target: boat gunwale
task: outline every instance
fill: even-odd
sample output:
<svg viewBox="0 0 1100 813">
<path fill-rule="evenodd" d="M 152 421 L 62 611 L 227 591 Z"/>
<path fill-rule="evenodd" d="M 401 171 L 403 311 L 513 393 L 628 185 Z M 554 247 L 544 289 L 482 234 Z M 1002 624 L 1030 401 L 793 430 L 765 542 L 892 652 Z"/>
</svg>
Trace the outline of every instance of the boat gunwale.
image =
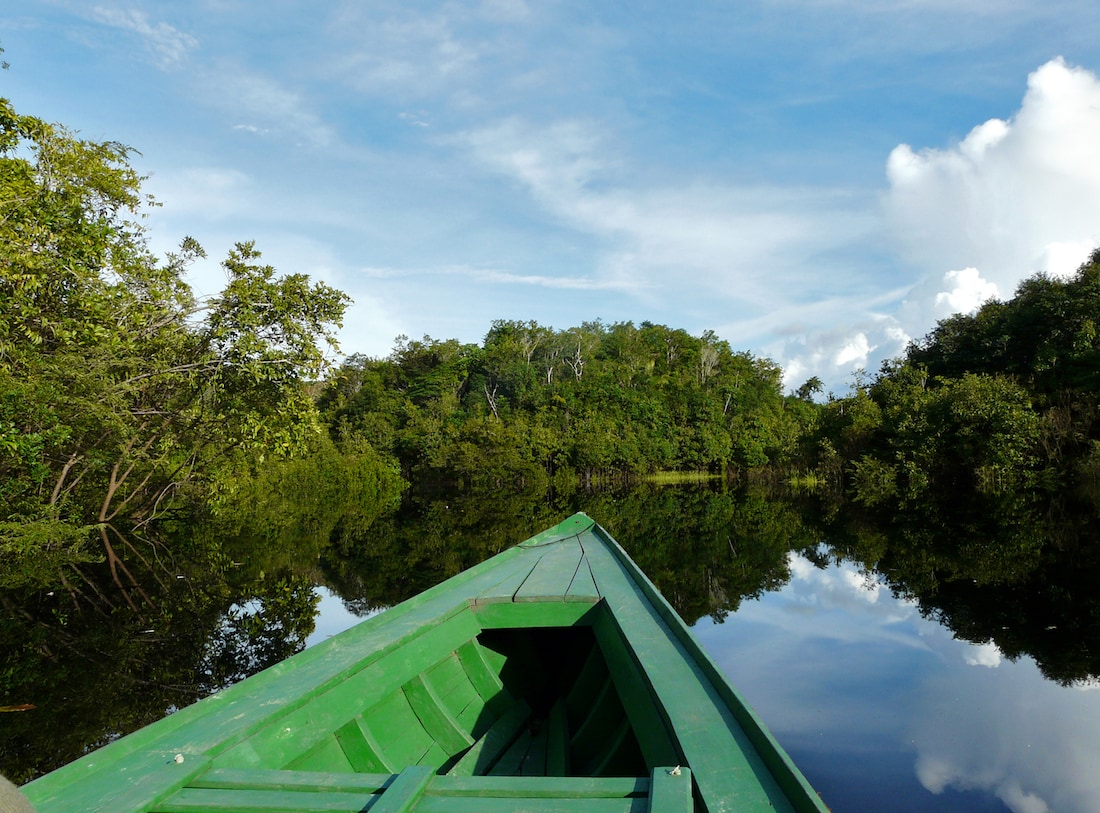
<svg viewBox="0 0 1100 813">
<path fill-rule="evenodd" d="M 314 669 L 322 673 L 322 679 L 307 690 L 290 693 L 279 703 L 277 698 L 263 705 L 278 703 L 268 714 L 258 715 L 208 747 L 195 751 L 182 751 L 192 770 L 176 770 L 175 780 L 186 783 L 205 770 L 213 759 L 279 719 L 305 706 L 314 699 L 424 632 L 425 624 L 388 640 L 384 645 L 352 659 L 329 660 L 332 651 L 354 654 L 354 641 L 371 635 L 380 626 L 389 626 L 428 603 L 459 589 L 470 581 L 510 563 L 523 554 L 519 546 L 513 546 L 400 603 L 366 619 L 324 641 L 138 729 L 24 785 L 21 790 L 37 806 L 46 800 L 60 797 L 65 790 L 130 757 L 138 756 L 142 750 L 160 745 L 174 733 L 208 720 L 215 723 L 243 708 L 244 716 L 258 706 L 252 696 L 276 683 L 291 670 Z M 460 600 L 432 617 L 441 622 L 473 608 L 464 593 Z M 165 747 L 156 750 L 172 758 Z"/>
<path fill-rule="evenodd" d="M 777 783 L 797 810 L 815 813 L 827 813 L 828 809 L 821 798 L 746 699 L 741 695 L 703 647 L 687 625 L 653 583 L 613 537 L 598 523 L 593 522 L 590 529 L 613 555 L 642 591 L 655 610 L 711 683 L 738 722 Z"/>
</svg>

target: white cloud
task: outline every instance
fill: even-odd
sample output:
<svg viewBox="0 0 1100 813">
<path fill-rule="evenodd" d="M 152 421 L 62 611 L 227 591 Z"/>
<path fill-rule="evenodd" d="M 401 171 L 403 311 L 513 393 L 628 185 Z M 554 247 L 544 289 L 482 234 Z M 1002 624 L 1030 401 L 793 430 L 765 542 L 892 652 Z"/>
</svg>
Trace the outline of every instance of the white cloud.
<svg viewBox="0 0 1100 813">
<path fill-rule="evenodd" d="M 602 271 L 664 296 L 717 298 L 772 314 L 796 301 L 806 302 L 844 281 L 848 271 L 820 260 L 821 255 L 845 245 L 869 230 L 872 218 L 860 212 L 856 201 L 834 190 L 729 185 L 688 179 L 675 187 L 649 181 L 614 150 L 615 137 L 591 121 L 563 120 L 541 127 L 515 118 L 468 132 L 451 140 L 485 167 L 515 181 L 553 220 L 602 239 L 603 246 Z M 805 272 L 811 265 L 820 269 L 815 279 Z"/>
<path fill-rule="evenodd" d="M 309 102 L 299 93 L 267 75 L 250 71 L 236 64 L 224 63 L 214 70 L 205 73 L 199 78 L 204 87 L 202 92 L 207 102 L 232 114 L 237 119 L 231 129 L 263 135 L 275 131 L 294 142 L 320 148 L 330 148 L 336 141 L 335 131 L 312 110 Z M 245 117 L 251 120 L 241 121 Z"/>
<path fill-rule="evenodd" d="M 936 307 L 945 309 L 950 313 L 969 313 L 976 310 L 987 300 L 997 297 L 999 292 L 995 284 L 982 278 L 977 269 L 972 267 L 957 271 L 947 271 L 943 280 L 951 287 L 937 293 L 934 300 Z"/>
<path fill-rule="evenodd" d="M 445 90 L 456 91 L 478 66 L 485 43 L 465 38 L 455 30 L 466 13 L 460 6 L 448 5 L 433 15 L 399 6 L 366 6 L 360 3 L 345 3 L 330 21 L 334 31 L 352 45 L 351 50 L 335 55 L 333 59 L 335 69 L 352 86 L 364 92 L 408 98 L 426 98 Z M 507 4 L 501 4 L 500 15 L 508 14 Z"/>
<path fill-rule="evenodd" d="M 984 644 L 975 644 L 971 646 L 969 651 L 964 654 L 964 660 L 968 665 L 995 668 L 1001 665 L 1003 657 L 1001 652 L 994 642 L 988 642 Z"/>
<path fill-rule="evenodd" d="M 1064 271 L 1070 253 L 1077 254 L 1074 267 L 1100 239 L 1100 82 L 1094 74 L 1056 59 L 1040 67 L 1029 78 L 1027 91 L 1018 113 L 1009 121 L 994 119 L 975 127 L 958 146 L 914 152 L 907 144 L 895 148 L 886 165 L 890 188 L 886 203 L 896 234 L 908 258 L 925 273 L 940 274 L 946 269 L 975 268 L 1004 294 L 1013 290 L 1016 284 L 1054 259 Z"/>
<path fill-rule="evenodd" d="M 792 580 L 785 589 L 795 605 L 805 609 L 811 608 L 816 612 L 848 611 L 863 614 L 870 612 L 881 616 L 881 623 L 890 624 L 911 614 L 911 608 L 901 608 L 890 596 L 889 592 L 878 577 L 858 569 L 849 563 L 823 569 L 817 567 L 802 556 L 792 553 L 787 556 Z"/>
<path fill-rule="evenodd" d="M 807 329 L 803 334 L 781 340 L 765 350 L 782 361 L 784 369 L 784 386 L 792 390 L 813 375 L 820 377 L 835 394 L 840 386 L 852 383 L 856 370 L 862 370 L 873 373 L 881 359 L 896 356 L 903 352 L 911 337 L 900 325 L 895 317 L 869 311 L 861 318 L 857 315 L 855 321 L 851 321 L 851 309 L 844 313 L 842 306 L 836 305 L 831 313 L 839 319 L 846 315 L 850 321 L 845 325 L 826 330 Z"/>
<path fill-rule="evenodd" d="M 519 274 L 488 269 L 476 269 L 466 272 L 482 282 L 526 285 L 549 288 L 593 291 L 594 290 L 634 290 L 638 286 L 613 279 L 598 280 L 586 277 L 533 275 L 529 274 Z"/>
<path fill-rule="evenodd" d="M 1001 799 L 1012 813 L 1038 813 L 1094 810 L 1100 794 L 1100 777 L 1094 769 L 1100 756 L 1100 741 L 1096 740 L 1096 710 L 1082 705 L 1079 696 L 1043 678 L 1030 658 L 998 669 L 965 669 L 935 677 L 925 683 L 918 702 L 923 714 L 913 718 L 911 736 L 917 751 L 915 766 L 918 781 L 936 795 L 952 788 L 959 790 L 987 790 Z"/>
<path fill-rule="evenodd" d="M 136 33 L 144 39 L 146 48 L 158 66 L 166 70 L 179 68 L 185 63 L 189 52 L 198 46 L 199 42 L 195 37 L 180 30 L 165 22 L 151 22 L 145 13 L 136 9 L 126 10 L 97 6 L 90 10 L 89 15 L 92 19 L 109 26 Z"/>
<path fill-rule="evenodd" d="M 860 332 L 849 339 L 837 353 L 832 364 L 837 367 L 860 368 L 866 365 L 868 356 L 873 349 L 864 333 Z"/>
<path fill-rule="evenodd" d="M 1010 298 L 1020 281 L 1040 271 L 1059 276 L 1071 274 L 1100 242 L 1100 80 L 1091 72 L 1055 58 L 1032 73 L 1019 110 L 1011 119 L 992 119 L 974 127 L 962 141 L 947 148 L 918 150 L 902 143 L 891 152 L 886 167 L 889 189 L 884 200 L 884 210 L 900 252 L 920 280 L 889 310 L 849 313 L 845 327 L 811 331 L 800 339 L 786 342 L 776 353 L 785 366 L 787 384 L 792 387 L 813 373 L 832 383 L 855 367 L 875 367 L 883 360 L 901 353 L 909 339 L 925 335 L 938 321 L 956 312 L 972 312 L 990 298 Z"/>
</svg>

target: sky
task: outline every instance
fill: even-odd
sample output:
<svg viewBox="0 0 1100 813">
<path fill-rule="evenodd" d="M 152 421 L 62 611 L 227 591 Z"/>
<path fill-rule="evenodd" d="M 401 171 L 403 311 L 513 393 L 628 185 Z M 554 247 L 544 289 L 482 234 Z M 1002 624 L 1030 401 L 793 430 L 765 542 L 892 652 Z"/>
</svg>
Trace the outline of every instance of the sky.
<svg viewBox="0 0 1100 813">
<path fill-rule="evenodd" d="M 164 254 L 192 235 L 210 255 L 190 271 L 197 292 L 214 296 L 226 280 L 219 264 L 235 242 L 251 240 L 278 271 L 311 274 L 354 298 L 340 333 L 342 352 L 386 357 L 398 335 L 481 342 L 495 319 L 534 320 L 561 330 L 587 321 L 660 323 L 698 335 L 712 329 L 733 347 L 778 361 L 792 389 L 814 374 L 842 395 L 860 368 L 872 373 L 950 313 L 971 311 L 990 297 L 1010 298 L 1019 281 L 1038 272 L 1070 274 L 1100 242 L 1100 9 L 1095 0 L 697 0 L 685 3 L 530 0 L 327 0 L 310 4 L 284 0 L 21 0 L 0 9 L 0 43 L 10 67 L 0 73 L 0 92 L 19 112 L 62 123 L 88 139 L 124 142 L 160 205 L 147 218 L 152 248 Z"/>
</svg>

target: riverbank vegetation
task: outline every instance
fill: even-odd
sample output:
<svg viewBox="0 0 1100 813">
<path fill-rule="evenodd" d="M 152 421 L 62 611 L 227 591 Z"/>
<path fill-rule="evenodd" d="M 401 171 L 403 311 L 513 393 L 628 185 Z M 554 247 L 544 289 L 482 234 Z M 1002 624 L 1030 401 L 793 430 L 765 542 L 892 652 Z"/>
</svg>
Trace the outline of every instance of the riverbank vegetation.
<svg viewBox="0 0 1100 813">
<path fill-rule="evenodd" d="M 588 322 L 559 329 L 532 321 L 497 320 L 480 343 L 400 337 L 385 359 L 353 354 L 335 369 L 327 367 L 348 297 L 327 285 L 265 265 L 255 245 L 241 241 L 223 260 L 227 284 L 219 295 L 200 301 L 185 282 L 189 266 L 205 254 L 192 238 L 163 260 L 149 252 L 144 217 L 151 204 L 122 144 L 87 141 L 59 126 L 17 113 L 5 100 L 0 106 L 0 494 L 0 589 L 62 588 L 78 601 L 112 602 L 91 584 L 88 567 L 105 566 L 119 599 L 137 609 L 143 587 L 134 569 L 166 571 L 162 541 L 176 525 L 217 528 L 206 539 L 262 533 L 290 541 L 358 533 L 389 508 L 408 484 L 469 490 L 509 488 L 565 493 L 650 478 L 714 477 L 795 487 L 890 510 L 935 493 L 1078 487 L 1100 492 L 1100 338 L 1094 318 L 1100 304 L 1100 252 L 1067 280 L 1038 275 L 1024 282 L 1011 300 L 988 302 L 974 314 L 951 316 L 872 377 L 861 376 L 848 394 L 821 399 L 816 377 L 785 395 L 779 364 L 733 347 L 709 330 L 696 337 L 679 328 L 645 322 Z"/>
<path fill-rule="evenodd" d="M 336 437 L 362 438 L 383 454 L 397 460 L 407 479 L 453 485 L 560 482 L 579 479 L 584 483 L 665 471 L 724 472 L 793 462 L 815 418 L 815 408 L 807 400 L 783 395 L 780 368 L 773 361 L 736 351 L 709 331 L 698 337 L 664 325 L 594 322 L 559 330 L 533 322 L 495 321 L 482 344 L 400 338 L 392 354 L 384 360 L 353 356 L 331 377 L 318 402 Z"/>
<path fill-rule="evenodd" d="M 905 503 L 930 491 L 944 493 L 966 488 L 986 492 L 1036 488 L 1054 491 L 1074 487 L 1095 494 L 1100 471 L 1100 334 L 1096 324 L 1100 307 L 1100 249 L 1068 279 L 1039 274 L 1022 282 L 1012 300 L 991 300 L 971 315 L 959 314 L 942 321 L 925 338 L 911 344 L 903 356 L 886 364 L 872 381 L 859 383 L 848 397 L 832 399 L 821 408 L 815 440 L 819 466 L 843 477 L 848 494 L 864 505 Z"/>
<path fill-rule="evenodd" d="M 131 569 L 160 558 L 157 528 L 199 514 L 237 513 L 243 495 L 304 458 L 353 471 L 356 491 L 377 495 L 380 508 L 399 482 L 369 446 L 330 440 L 308 387 L 325 371 L 325 355 L 348 302 L 345 294 L 299 274 L 277 275 L 251 243 L 239 243 L 222 263 L 228 283 L 219 296 L 199 301 L 184 281 L 188 265 L 204 253 L 195 240 L 184 239 L 178 252 L 161 261 L 149 252 L 143 214 L 149 204 L 123 145 L 87 141 L 62 128 L 16 112 L 0 99 L 0 402 L 0 589 L 48 585 L 93 601 L 102 599 L 80 568 L 93 561 L 105 562 L 120 598 L 136 610 L 144 585 Z"/>
</svg>

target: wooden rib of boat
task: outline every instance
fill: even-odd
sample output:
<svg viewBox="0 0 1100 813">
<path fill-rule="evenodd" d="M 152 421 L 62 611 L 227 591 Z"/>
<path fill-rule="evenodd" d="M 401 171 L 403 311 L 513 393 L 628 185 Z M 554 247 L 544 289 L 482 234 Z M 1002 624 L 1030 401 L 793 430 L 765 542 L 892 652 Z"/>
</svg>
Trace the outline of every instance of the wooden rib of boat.
<svg viewBox="0 0 1100 813">
<path fill-rule="evenodd" d="M 686 626 L 609 534 L 582 513 L 393 608 L 244 681 L 94 752 L 23 787 L 38 813 L 89 811 L 177 813 L 258 813 L 262 811 L 348 811 L 442 813 L 689 811 L 826 811 L 823 803 L 775 740 L 702 650 Z"/>
</svg>

